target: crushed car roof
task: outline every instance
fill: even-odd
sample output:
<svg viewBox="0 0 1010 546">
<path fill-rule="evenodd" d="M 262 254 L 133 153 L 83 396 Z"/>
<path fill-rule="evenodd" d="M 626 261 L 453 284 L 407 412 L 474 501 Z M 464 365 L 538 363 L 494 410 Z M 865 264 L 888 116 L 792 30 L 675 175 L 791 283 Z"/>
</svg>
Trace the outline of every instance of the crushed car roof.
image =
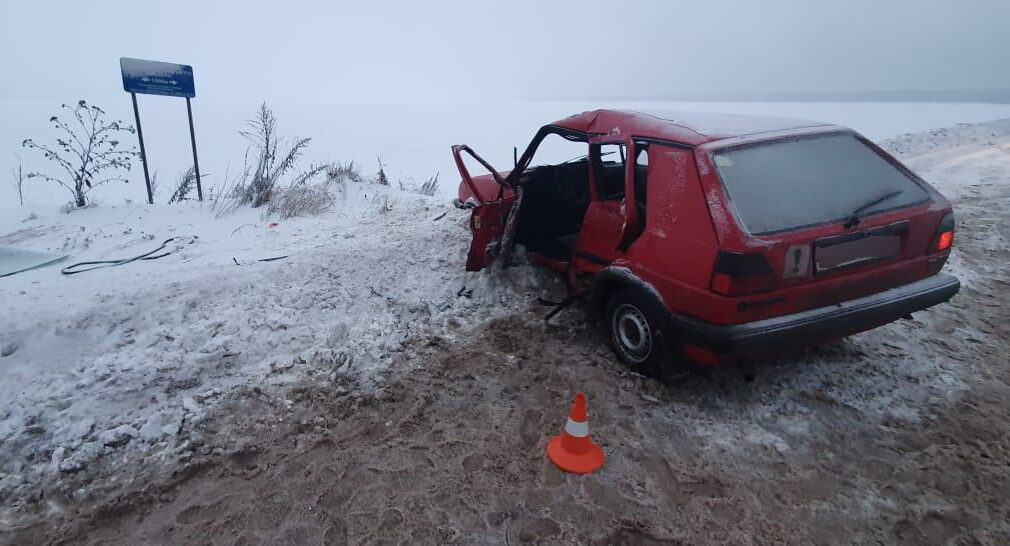
<svg viewBox="0 0 1010 546">
<path fill-rule="evenodd" d="M 765 133 L 817 127 L 837 127 L 831 124 L 807 120 L 747 115 L 681 111 L 653 111 L 609 110 L 601 109 L 577 114 L 550 124 L 581 132 L 605 134 L 630 134 L 635 136 L 650 137 L 693 145 L 728 138 Z"/>
</svg>

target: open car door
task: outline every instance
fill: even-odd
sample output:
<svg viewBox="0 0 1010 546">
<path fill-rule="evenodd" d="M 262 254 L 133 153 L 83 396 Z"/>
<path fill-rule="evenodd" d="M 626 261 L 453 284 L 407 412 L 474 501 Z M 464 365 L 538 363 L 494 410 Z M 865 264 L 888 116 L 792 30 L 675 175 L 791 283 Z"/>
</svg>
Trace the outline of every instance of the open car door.
<svg viewBox="0 0 1010 546">
<path fill-rule="evenodd" d="M 466 271 L 476 271 L 490 266 L 500 254 L 508 254 L 515 229 L 515 221 L 521 200 L 521 188 L 508 186 L 505 179 L 467 145 L 453 145 L 452 150 L 455 161 L 463 182 L 460 193 L 460 200 L 463 206 L 472 209 L 470 224 L 472 240 L 467 259 Z M 481 164 L 490 174 L 472 177 L 460 154 L 465 152 Z"/>
</svg>

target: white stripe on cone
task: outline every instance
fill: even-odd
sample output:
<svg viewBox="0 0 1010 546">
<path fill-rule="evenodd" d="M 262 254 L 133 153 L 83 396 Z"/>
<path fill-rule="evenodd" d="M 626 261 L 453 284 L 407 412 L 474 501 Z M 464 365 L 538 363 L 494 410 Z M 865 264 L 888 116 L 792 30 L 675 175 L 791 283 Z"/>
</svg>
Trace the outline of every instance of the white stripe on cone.
<svg viewBox="0 0 1010 546">
<path fill-rule="evenodd" d="M 589 437 L 589 428 L 587 422 L 578 422 L 569 418 L 565 426 L 565 432 L 571 436 L 576 437 Z"/>
</svg>

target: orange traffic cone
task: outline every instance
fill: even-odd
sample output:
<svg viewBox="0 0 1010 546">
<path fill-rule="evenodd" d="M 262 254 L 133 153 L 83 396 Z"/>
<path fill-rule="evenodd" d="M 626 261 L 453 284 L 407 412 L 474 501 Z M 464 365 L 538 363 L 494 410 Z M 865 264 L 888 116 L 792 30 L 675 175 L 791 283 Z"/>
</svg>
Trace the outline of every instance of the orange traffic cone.
<svg viewBox="0 0 1010 546">
<path fill-rule="evenodd" d="M 589 433 L 586 406 L 586 396 L 581 393 L 577 393 L 567 422 L 563 433 L 552 438 L 547 445 L 547 453 L 552 462 L 563 471 L 579 474 L 591 473 L 601 468 L 604 462 L 604 454 L 601 448 L 590 440 Z"/>
</svg>

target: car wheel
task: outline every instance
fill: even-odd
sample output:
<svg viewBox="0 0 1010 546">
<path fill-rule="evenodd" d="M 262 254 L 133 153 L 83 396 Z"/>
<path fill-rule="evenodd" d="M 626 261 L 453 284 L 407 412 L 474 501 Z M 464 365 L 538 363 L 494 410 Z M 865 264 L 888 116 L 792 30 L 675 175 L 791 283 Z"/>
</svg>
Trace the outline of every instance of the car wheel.
<svg viewBox="0 0 1010 546">
<path fill-rule="evenodd" d="M 659 377 L 665 372 L 668 361 L 669 328 L 667 322 L 665 310 L 661 304 L 635 290 L 625 289 L 618 291 L 610 297 L 606 308 L 605 317 L 611 345 L 619 359 L 635 371 L 653 377 Z"/>
</svg>

